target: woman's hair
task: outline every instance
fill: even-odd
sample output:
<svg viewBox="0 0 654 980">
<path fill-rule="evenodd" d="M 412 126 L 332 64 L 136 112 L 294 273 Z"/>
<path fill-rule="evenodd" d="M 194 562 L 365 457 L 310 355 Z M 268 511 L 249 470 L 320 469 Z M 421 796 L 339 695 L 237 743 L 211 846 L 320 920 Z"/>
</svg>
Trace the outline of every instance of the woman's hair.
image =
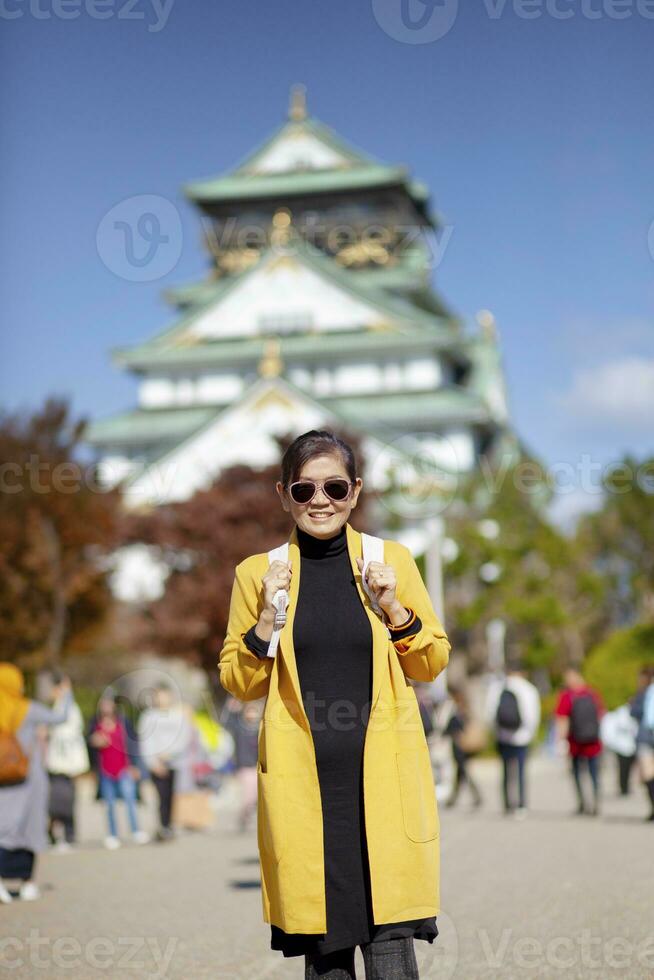
<svg viewBox="0 0 654 980">
<path fill-rule="evenodd" d="M 293 482 L 298 479 L 304 464 L 314 457 L 324 455 L 336 455 L 340 458 L 351 482 L 355 482 L 357 478 L 356 460 L 352 448 L 330 430 L 311 430 L 297 437 L 288 447 L 283 455 L 281 463 L 281 481 L 285 490 Z"/>
</svg>

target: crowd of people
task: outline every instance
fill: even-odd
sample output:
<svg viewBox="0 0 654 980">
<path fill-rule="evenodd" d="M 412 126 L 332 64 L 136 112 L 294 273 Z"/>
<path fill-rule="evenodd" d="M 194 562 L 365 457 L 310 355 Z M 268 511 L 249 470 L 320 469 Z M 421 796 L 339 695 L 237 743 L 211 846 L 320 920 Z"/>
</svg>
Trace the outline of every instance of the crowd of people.
<svg viewBox="0 0 654 980">
<path fill-rule="evenodd" d="M 263 704 L 228 699 L 221 725 L 197 717 L 166 682 L 155 686 L 152 699 L 134 724 L 115 690 L 107 687 L 99 699 L 96 712 L 85 725 L 69 679 L 58 671 L 52 674 L 50 705 L 25 697 L 22 671 L 10 663 L 0 663 L 0 903 L 39 898 L 36 871 L 38 855 L 50 847 L 64 853 L 77 845 L 76 790 L 79 777 L 91 771 L 96 775 L 96 799 L 105 807 L 107 832 L 103 844 L 110 850 L 122 846 L 118 802 L 123 802 L 130 838 L 136 844 L 173 839 L 176 825 L 199 829 L 213 822 L 207 794 L 197 788 L 221 786 L 212 780 L 216 773 L 234 773 L 239 791 L 236 828 L 243 833 L 256 821 L 258 736 Z M 505 814 L 523 820 L 528 814 L 528 761 L 541 726 L 541 697 L 520 662 L 512 661 L 501 676 L 492 677 L 487 685 L 483 717 L 476 718 L 463 688 L 451 687 L 447 699 L 435 706 L 420 685 L 415 687 L 426 737 L 447 737 L 451 742 L 453 778 L 445 806 L 453 808 L 465 786 L 475 807 L 483 806 L 483 797 L 469 763 L 487 747 L 489 733 L 501 762 L 500 798 Z M 607 713 L 601 697 L 575 668 L 568 668 L 554 711 L 554 734 L 559 751 L 565 745 L 577 803 L 575 814 L 596 816 L 600 814 L 602 761 L 608 751 L 615 755 L 618 793 L 625 795 L 631 791 L 634 770 L 645 788 L 650 806 L 649 821 L 654 821 L 654 666 L 641 669 L 635 694 L 627 704 Z M 156 790 L 158 826 L 152 838 L 140 825 L 138 806 L 146 779 Z M 12 893 L 5 882 L 18 881 L 17 891 Z"/>
<path fill-rule="evenodd" d="M 619 795 L 628 795 L 631 790 L 630 778 L 635 769 L 646 791 L 649 804 L 648 822 L 654 822 L 654 666 L 646 666 L 639 672 L 637 689 L 629 702 L 610 712 L 606 711 L 601 695 L 586 682 L 578 669 L 570 667 L 564 671 L 563 684 L 554 709 L 554 752 L 568 754 L 576 802 L 575 815 L 600 815 L 602 761 L 607 752 L 615 756 Z M 502 764 L 501 796 L 504 813 L 523 820 L 528 814 L 527 768 L 530 749 L 537 740 L 541 722 L 541 696 L 519 661 L 510 661 L 502 675 L 491 677 L 486 693 L 483 724 L 476 720 L 463 689 L 450 687 L 448 699 L 436 709 L 437 731 L 451 739 L 454 775 L 446 806 L 454 806 L 464 785 L 468 787 L 474 807 L 482 806 L 482 794 L 471 772 L 470 761 L 488 746 L 488 734 Z"/>
<path fill-rule="evenodd" d="M 122 802 L 132 843 L 165 842 L 175 837 L 173 822 L 179 827 L 198 829 L 209 826 L 214 818 L 205 792 L 217 767 L 210 737 L 216 733 L 208 730 L 166 682 L 155 686 L 151 700 L 134 725 L 117 692 L 111 687 L 104 690 L 97 703 L 97 709 L 86 725 L 67 676 L 55 671 L 50 677 L 50 705 L 25 697 L 23 673 L 14 665 L 0 662 L 0 903 L 8 904 L 15 898 L 34 900 L 41 895 L 35 878 L 38 855 L 50 847 L 61 854 L 74 850 L 78 839 L 75 815 L 78 778 L 92 772 L 96 778 L 95 798 L 105 807 L 107 831 L 103 845 L 112 851 L 122 845 L 118 802 Z M 152 782 L 158 803 L 158 828 L 152 836 L 141 827 L 138 807 L 146 779 Z M 6 883 L 11 881 L 19 883 L 12 893 Z"/>
</svg>

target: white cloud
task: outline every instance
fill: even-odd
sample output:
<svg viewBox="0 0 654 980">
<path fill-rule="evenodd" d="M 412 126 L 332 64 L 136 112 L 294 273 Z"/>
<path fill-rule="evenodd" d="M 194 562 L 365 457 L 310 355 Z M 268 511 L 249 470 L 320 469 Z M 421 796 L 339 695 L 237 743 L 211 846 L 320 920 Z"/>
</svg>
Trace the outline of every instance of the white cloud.
<svg viewBox="0 0 654 980">
<path fill-rule="evenodd" d="M 574 374 L 570 391 L 555 397 L 559 407 L 571 416 L 570 422 L 591 423 L 593 428 L 606 427 L 641 431 L 645 429 L 652 430 L 654 417 L 654 358 L 627 356 L 598 366 L 578 369 Z"/>
</svg>

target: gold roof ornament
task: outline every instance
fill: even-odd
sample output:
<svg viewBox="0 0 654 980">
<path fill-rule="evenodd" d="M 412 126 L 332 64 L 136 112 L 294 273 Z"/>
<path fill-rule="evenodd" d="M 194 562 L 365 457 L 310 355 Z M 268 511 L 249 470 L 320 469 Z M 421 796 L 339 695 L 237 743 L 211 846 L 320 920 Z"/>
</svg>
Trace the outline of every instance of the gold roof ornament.
<svg viewBox="0 0 654 980">
<path fill-rule="evenodd" d="M 274 214 L 272 220 L 272 228 L 270 234 L 270 241 L 272 246 L 283 246 L 288 244 L 291 232 L 292 214 L 289 208 L 280 208 Z"/>
<path fill-rule="evenodd" d="M 223 271 L 229 275 L 241 273 L 249 268 L 257 262 L 260 257 L 260 252 L 256 249 L 247 247 L 240 249 L 235 249 L 227 250 L 216 256 L 216 267 L 218 274 Z"/>
<path fill-rule="evenodd" d="M 495 317 L 491 311 L 485 309 L 479 311 L 476 316 L 477 323 L 478 323 L 486 340 L 491 341 L 497 341 L 497 326 Z"/>
<path fill-rule="evenodd" d="M 366 265 L 372 263 L 379 265 L 386 265 L 390 259 L 390 254 L 387 248 L 374 238 L 360 240 L 346 245 L 338 251 L 334 257 L 339 264 L 346 267 Z"/>
<path fill-rule="evenodd" d="M 283 363 L 280 356 L 281 344 L 278 338 L 272 338 L 265 341 L 262 357 L 258 365 L 258 374 L 262 377 L 276 377 L 280 375 L 283 367 Z"/>
<path fill-rule="evenodd" d="M 306 94 L 306 86 L 303 84 L 294 84 L 291 88 L 288 115 L 289 119 L 296 122 L 305 120 L 307 117 Z"/>
</svg>

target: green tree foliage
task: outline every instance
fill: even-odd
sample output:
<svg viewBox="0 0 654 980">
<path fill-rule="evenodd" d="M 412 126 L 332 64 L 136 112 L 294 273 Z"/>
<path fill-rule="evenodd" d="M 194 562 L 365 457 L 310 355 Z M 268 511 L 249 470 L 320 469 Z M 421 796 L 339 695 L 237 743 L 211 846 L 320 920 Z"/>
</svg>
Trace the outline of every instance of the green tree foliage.
<svg viewBox="0 0 654 980">
<path fill-rule="evenodd" d="M 654 663 L 654 625 L 642 624 L 632 627 L 614 631 L 608 638 L 593 649 L 589 655 L 584 666 L 584 673 L 587 681 L 601 692 L 609 709 L 615 708 L 627 702 L 635 692 L 638 673 L 642 667 Z"/>
<path fill-rule="evenodd" d="M 544 511 L 544 476 L 537 464 L 529 463 L 528 470 L 521 464 L 504 473 L 485 473 L 463 490 L 447 518 L 447 532 L 456 542 L 460 553 L 445 569 L 447 620 L 462 634 L 461 639 L 480 667 L 486 664 L 485 629 L 490 619 L 500 618 L 507 624 L 507 652 L 519 654 L 530 668 L 545 667 L 556 675 L 567 660 L 581 661 L 587 646 L 601 636 L 604 623 L 603 582 L 584 553 L 549 522 Z"/>
<path fill-rule="evenodd" d="M 607 599 L 613 623 L 620 624 L 629 621 L 654 622 L 654 457 L 639 463 L 631 457 L 626 458 L 609 471 L 604 478 L 604 504 L 600 511 L 586 516 L 579 524 L 577 536 L 578 548 L 588 556 L 607 582 Z"/>
<path fill-rule="evenodd" d="M 112 601 L 102 560 L 117 542 L 117 494 L 101 490 L 95 481 L 93 467 L 84 467 L 76 457 L 85 420 L 72 421 L 66 401 L 52 398 L 32 416 L 3 414 L 0 418 L 0 638 L 3 657 L 30 671 L 58 663 L 63 654 L 83 636 L 89 636 L 102 622 Z"/>
</svg>

